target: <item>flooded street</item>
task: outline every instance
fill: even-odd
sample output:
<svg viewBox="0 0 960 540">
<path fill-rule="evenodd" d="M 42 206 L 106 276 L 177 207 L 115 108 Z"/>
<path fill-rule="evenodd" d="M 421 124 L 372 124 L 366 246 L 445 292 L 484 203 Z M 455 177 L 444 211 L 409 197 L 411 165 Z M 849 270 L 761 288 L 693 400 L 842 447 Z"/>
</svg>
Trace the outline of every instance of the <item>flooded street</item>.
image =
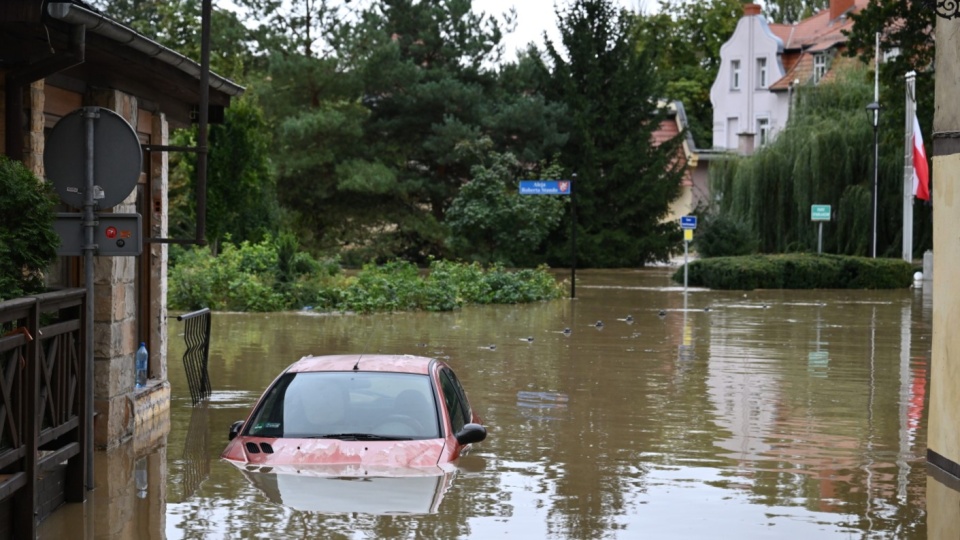
<svg viewBox="0 0 960 540">
<path fill-rule="evenodd" d="M 931 333 L 931 299 L 918 290 L 874 291 L 690 291 L 685 297 L 666 269 L 579 272 L 576 298 L 539 304 L 466 308 L 458 312 L 328 316 L 307 312 L 275 314 L 214 314 L 210 366 L 214 394 L 208 404 L 192 408 L 182 362 L 182 326 L 171 316 L 168 370 L 172 387 L 171 428 L 164 445 L 146 450 L 128 446 L 96 454 L 97 487 L 87 503 L 64 506 L 40 526 L 40 537 L 168 539 L 265 538 L 716 538 L 956 538 L 958 495 L 949 482 L 929 474 L 926 462 L 926 413 Z M 281 370 L 303 355 L 361 352 L 408 353 L 442 358 L 453 366 L 490 433 L 448 476 L 407 479 L 343 479 L 254 477 L 219 459 L 231 422 L 244 418 L 256 398 Z"/>
</svg>

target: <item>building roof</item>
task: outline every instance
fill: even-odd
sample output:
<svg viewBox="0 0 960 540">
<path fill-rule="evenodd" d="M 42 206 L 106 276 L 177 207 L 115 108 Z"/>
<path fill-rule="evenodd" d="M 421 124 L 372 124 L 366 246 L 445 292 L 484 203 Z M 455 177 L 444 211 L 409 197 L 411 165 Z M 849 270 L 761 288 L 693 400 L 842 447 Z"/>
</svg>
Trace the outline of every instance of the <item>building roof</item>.
<svg viewBox="0 0 960 540">
<path fill-rule="evenodd" d="M 843 31 L 852 29 L 853 21 L 848 15 L 853 12 L 857 12 L 867 6 L 869 0 L 852 0 L 849 8 L 837 11 L 836 7 L 824 9 L 812 16 L 793 24 L 773 23 L 769 25 L 772 32 L 783 41 L 785 51 L 794 49 L 807 50 L 814 48 L 822 50 L 847 41 Z M 838 11 L 838 15 L 831 16 Z M 835 0 L 834 4 L 839 3 Z"/>
<path fill-rule="evenodd" d="M 157 105 L 176 124 L 189 124 L 193 110 L 200 102 L 201 66 L 196 62 L 108 18 L 81 1 L 41 2 L 34 0 L 3 0 L 0 4 L 0 69 L 8 73 L 36 73 L 41 78 L 68 86 L 72 84 L 91 85 L 122 90 Z M 232 81 L 212 73 L 209 77 L 209 102 L 211 106 L 226 107 L 232 97 L 240 95 L 244 89 Z M 41 67 L 71 54 L 78 57 L 75 65 L 56 70 L 56 75 L 51 75 Z M 77 29 L 82 31 L 78 40 Z"/>
<path fill-rule="evenodd" d="M 784 42 L 784 50 L 781 59 L 785 72 L 784 76 L 769 86 L 770 91 L 786 91 L 795 82 L 804 83 L 811 79 L 814 69 L 814 55 L 842 47 L 848 39 L 843 32 L 853 29 L 854 22 L 848 15 L 853 12 L 857 12 L 865 7 L 869 0 L 833 0 L 830 7 L 795 24 L 783 24 L 775 23 L 769 25 L 772 32 Z"/>
</svg>

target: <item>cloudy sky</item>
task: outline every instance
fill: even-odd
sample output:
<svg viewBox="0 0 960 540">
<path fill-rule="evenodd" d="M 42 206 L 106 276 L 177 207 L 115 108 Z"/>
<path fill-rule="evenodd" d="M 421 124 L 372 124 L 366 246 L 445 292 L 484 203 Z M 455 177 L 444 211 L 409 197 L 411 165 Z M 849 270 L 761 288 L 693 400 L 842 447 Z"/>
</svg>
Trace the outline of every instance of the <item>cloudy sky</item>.
<svg viewBox="0 0 960 540">
<path fill-rule="evenodd" d="M 473 10 L 498 15 L 507 11 L 512 7 L 516 7 L 517 19 L 516 30 L 511 34 L 507 35 L 504 40 L 505 49 L 505 59 L 509 60 L 515 58 L 515 50 L 524 48 L 531 40 L 539 46 L 543 44 L 542 35 L 545 30 L 553 40 L 557 40 L 556 21 L 554 10 L 555 3 L 565 7 L 571 0 L 473 0 Z M 650 6 L 657 6 L 656 0 L 613 0 L 617 3 L 627 8 L 637 10 L 638 8 L 648 10 Z"/>
</svg>

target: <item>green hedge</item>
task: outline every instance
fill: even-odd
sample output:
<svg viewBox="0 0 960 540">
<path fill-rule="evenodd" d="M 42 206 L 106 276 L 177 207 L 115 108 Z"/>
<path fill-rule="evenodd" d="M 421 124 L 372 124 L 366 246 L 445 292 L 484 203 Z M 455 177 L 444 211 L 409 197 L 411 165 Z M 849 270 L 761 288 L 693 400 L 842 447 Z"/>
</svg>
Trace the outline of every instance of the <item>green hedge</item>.
<svg viewBox="0 0 960 540">
<path fill-rule="evenodd" d="M 692 286 L 732 290 L 773 289 L 880 289 L 905 288 L 910 286 L 915 268 L 909 263 L 899 259 L 882 259 L 824 254 L 785 254 L 781 255 L 757 255 L 738 257 L 722 257 L 696 260 L 688 264 L 688 284 Z M 682 284 L 684 277 L 683 266 L 671 276 L 674 281 Z"/>
<path fill-rule="evenodd" d="M 178 251 L 171 256 L 169 300 L 172 309 L 191 310 L 207 307 L 214 310 L 266 312 L 308 308 L 317 311 L 360 312 L 424 310 L 429 311 L 449 311 L 468 304 L 497 304 L 520 303 L 559 298 L 564 294 L 564 289 L 545 267 L 510 271 L 502 267 L 434 260 L 427 272 L 406 261 L 394 261 L 383 265 L 367 264 L 354 276 L 343 275 L 336 261 L 316 261 L 287 236 L 282 235 L 276 239 L 269 237 L 258 243 L 225 244 L 220 254 L 215 256 L 206 248 Z"/>
</svg>

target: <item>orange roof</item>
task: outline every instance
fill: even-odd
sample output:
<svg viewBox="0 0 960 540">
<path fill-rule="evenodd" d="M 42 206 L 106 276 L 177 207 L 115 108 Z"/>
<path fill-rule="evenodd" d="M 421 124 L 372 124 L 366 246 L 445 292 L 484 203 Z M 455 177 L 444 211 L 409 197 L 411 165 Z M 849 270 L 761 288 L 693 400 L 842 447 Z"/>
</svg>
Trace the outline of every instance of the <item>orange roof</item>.
<svg viewBox="0 0 960 540">
<path fill-rule="evenodd" d="M 680 119 L 678 114 L 672 114 L 661 121 L 658 129 L 653 132 L 652 139 L 654 146 L 658 146 L 678 135 L 683 127 L 679 124 L 686 119 Z M 688 186 L 692 185 L 692 173 L 689 152 L 686 143 L 683 148 L 678 149 L 675 159 L 682 160 L 685 164 L 683 176 L 681 180 L 681 185 Z M 688 142 L 692 142 L 692 137 L 687 133 Z"/>
<path fill-rule="evenodd" d="M 816 14 L 800 21 L 795 24 L 787 24 L 773 23 L 769 25 L 772 32 L 783 41 L 785 50 L 798 49 L 807 49 L 811 47 L 827 48 L 838 43 L 845 42 L 847 38 L 842 34 L 842 30 L 850 30 L 853 26 L 853 22 L 845 13 L 839 17 L 831 18 L 831 10 L 827 8 L 820 11 Z M 864 8 L 870 0 L 854 0 L 852 11 L 857 12 Z"/>
<path fill-rule="evenodd" d="M 784 52 L 781 57 L 785 71 L 785 76 L 770 85 L 770 91 L 786 91 L 794 80 L 798 80 L 802 83 L 809 80 L 813 72 L 813 53 L 822 52 L 843 45 L 848 39 L 842 32 L 851 30 L 855 22 L 847 16 L 848 12 L 857 12 L 865 7 L 870 0 L 851 0 L 852 9 L 841 11 L 834 6 L 833 14 L 829 7 L 795 24 L 769 24 L 771 31 L 784 42 Z M 834 0 L 833 4 L 840 4 Z M 835 16 L 839 10 L 839 16 Z"/>
</svg>

